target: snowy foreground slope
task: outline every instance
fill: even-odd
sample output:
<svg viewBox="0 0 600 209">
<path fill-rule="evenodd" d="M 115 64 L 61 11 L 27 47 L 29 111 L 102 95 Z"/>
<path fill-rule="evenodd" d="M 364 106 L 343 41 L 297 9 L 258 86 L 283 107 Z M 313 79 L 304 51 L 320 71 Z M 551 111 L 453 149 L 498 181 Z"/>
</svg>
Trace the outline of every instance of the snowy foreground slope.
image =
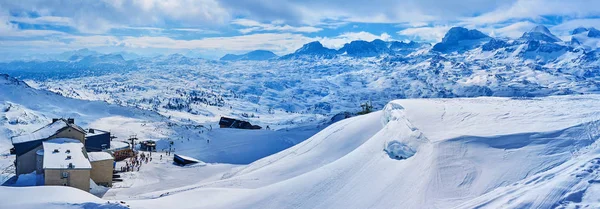
<svg viewBox="0 0 600 209">
<path fill-rule="evenodd" d="M 8 148 L 7 137 L 34 128 L 55 116 L 76 117 L 85 126 L 108 128 L 121 135 L 129 134 L 128 130 L 135 130 L 145 138 L 161 139 L 157 145 L 165 146 L 167 137 L 174 140 L 177 152 L 209 162 L 206 166 L 178 167 L 166 161 L 155 161 L 145 166 L 143 171 L 128 173 L 127 177 L 134 177 L 111 189 L 101 198 L 67 187 L 0 187 L 0 206 L 11 208 L 121 208 L 128 204 L 131 208 L 478 208 L 506 208 L 599 207 L 600 183 L 600 152 L 596 141 L 600 136 L 600 95 L 557 96 L 523 99 L 499 98 L 429 99 L 396 100 L 388 103 L 381 111 L 340 121 L 303 141 L 304 136 L 312 135 L 309 128 L 285 131 L 244 132 L 239 130 L 214 130 L 201 134 L 185 125 L 171 122 L 166 118 L 155 113 L 116 105 L 65 98 L 48 92 L 32 89 L 20 81 L 6 77 L 1 80 L 0 87 L 11 91 L 0 91 L 0 98 L 3 105 L 0 146 Z M 10 157 L 0 156 L 0 163 L 11 163 Z M 31 201 L 24 196 L 44 196 Z M 127 204 L 116 204 L 122 200 Z"/>
<path fill-rule="evenodd" d="M 383 111 L 338 122 L 300 144 L 225 175 L 222 180 L 147 194 L 127 202 L 134 208 L 385 208 L 499 208 L 539 208 L 585 206 L 598 207 L 599 182 L 598 167 L 600 152 L 597 147 L 600 95 L 551 97 L 530 99 L 490 98 L 456 99 L 398 100 L 389 103 Z M 384 153 L 388 145 L 414 151 L 414 155 L 406 155 L 407 159 L 397 160 L 396 155 L 407 154 L 394 149 Z"/>
</svg>

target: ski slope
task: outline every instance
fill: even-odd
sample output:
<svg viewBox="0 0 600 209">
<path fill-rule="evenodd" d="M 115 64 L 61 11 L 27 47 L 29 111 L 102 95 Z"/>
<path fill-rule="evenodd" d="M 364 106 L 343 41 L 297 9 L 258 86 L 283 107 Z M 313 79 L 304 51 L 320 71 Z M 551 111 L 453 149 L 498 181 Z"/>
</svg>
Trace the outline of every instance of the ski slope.
<svg viewBox="0 0 600 209">
<path fill-rule="evenodd" d="M 399 100 L 389 103 L 383 111 L 338 122 L 300 144 L 274 155 L 260 160 L 226 175 L 222 180 L 152 193 L 128 202 L 134 208 L 158 208 L 163 207 L 186 208 L 442 208 L 485 208 L 537 206 L 544 208 L 560 205 L 598 207 L 598 201 L 593 198 L 597 193 L 598 167 L 596 157 L 600 154 L 597 148 L 599 108 L 599 97 L 586 95 L 523 99 L 497 98 Z M 393 159 L 383 150 L 392 142 L 402 144 L 415 151 L 414 155 L 402 160 Z M 191 203 L 187 200 L 196 197 L 204 197 L 199 201 Z M 586 176 L 578 175 L 589 168 Z"/>
<path fill-rule="evenodd" d="M 9 149 L 12 147 L 10 137 L 33 131 L 47 124 L 55 117 L 75 117 L 75 122 L 85 128 L 91 127 L 109 131 L 121 141 L 134 134 L 141 140 L 153 139 L 157 141 L 157 150 L 166 149 L 172 141 L 177 153 L 194 157 L 210 163 L 206 166 L 181 168 L 172 164 L 172 156 L 161 159 L 155 155 L 155 161 L 145 166 L 141 172 L 129 173 L 124 177 L 128 179 L 122 183 L 118 183 L 104 194 L 104 200 L 92 196 L 92 205 L 76 203 L 81 201 L 90 202 L 89 193 L 83 193 L 83 200 L 64 198 L 59 195 L 49 197 L 43 201 L 14 203 L 22 208 L 40 208 L 44 201 L 52 208 L 106 207 L 110 208 L 114 205 L 96 205 L 96 202 L 104 203 L 108 200 L 128 199 L 158 189 L 171 189 L 200 182 L 217 180 L 232 168 L 247 164 L 290 147 L 313 135 L 322 128 L 314 126 L 304 126 L 277 131 L 269 130 L 247 131 L 249 130 L 217 129 L 211 131 L 200 124 L 175 121 L 151 111 L 121 106 L 99 101 L 90 101 L 67 98 L 51 92 L 32 88 L 23 82 L 8 76 L 0 74 L 0 185 L 14 176 L 14 155 L 9 155 Z M 65 188 L 61 187 L 34 187 L 23 188 L 0 186 L 0 194 L 34 194 L 52 191 L 59 193 Z M 4 208 L 5 204 L 18 196 L 0 195 L 0 208 Z M 15 186 L 32 185 L 24 175 Z M 46 188 L 38 192 L 38 188 Z"/>
</svg>

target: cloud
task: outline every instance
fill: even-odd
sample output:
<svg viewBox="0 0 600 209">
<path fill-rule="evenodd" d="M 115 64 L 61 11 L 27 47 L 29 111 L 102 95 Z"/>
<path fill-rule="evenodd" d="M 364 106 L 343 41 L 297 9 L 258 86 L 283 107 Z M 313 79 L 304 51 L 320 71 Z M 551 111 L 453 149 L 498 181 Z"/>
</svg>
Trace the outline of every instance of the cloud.
<svg viewBox="0 0 600 209">
<path fill-rule="evenodd" d="M 284 1 L 272 0 L 248 0 L 244 1 L 230 0 L 221 0 L 223 6 L 246 17 L 260 21 L 268 21 L 274 19 L 280 19 L 293 24 L 301 24 L 316 25 L 324 19 L 355 22 L 374 23 L 397 23 L 443 21 L 450 21 L 465 17 L 470 17 L 474 15 L 490 12 L 500 6 L 510 5 L 515 0 L 496 1 L 498 0 L 471 0 L 453 1 L 431 0 L 374 0 L 367 2 L 359 0 L 332 0 L 328 1 L 314 0 L 297 1 L 297 0 Z"/>
<path fill-rule="evenodd" d="M 14 22 L 15 22 L 38 25 L 46 25 L 65 26 L 74 26 L 74 24 L 71 18 L 66 17 L 50 16 L 41 16 L 39 17 L 10 17 L 10 20 Z"/>
<path fill-rule="evenodd" d="M 475 17 L 465 19 L 466 21 L 475 23 L 484 24 L 500 23 L 503 22 L 516 19 L 528 19 L 536 21 L 540 21 L 545 19 L 545 16 L 564 16 L 578 18 L 589 16 L 596 16 L 600 15 L 600 1 L 592 0 L 571 0 L 567 1 L 559 0 L 518 0 L 512 4 L 499 7 L 494 10 Z"/>
<path fill-rule="evenodd" d="M 13 19 L 12 17 L 5 13 L 0 12 L 0 37 L 9 38 L 22 38 L 41 37 L 45 37 L 53 35 L 62 35 L 67 34 L 62 32 L 49 30 L 23 30 L 19 29 L 18 25 L 11 22 Z M 53 18 L 41 18 L 48 22 L 52 22 Z"/>
<path fill-rule="evenodd" d="M 430 42 L 440 42 L 446 33 L 451 27 L 449 26 L 434 26 L 430 27 L 426 27 L 408 28 L 402 30 L 398 32 L 396 32 L 400 35 L 408 37 L 409 39 Z"/>
<path fill-rule="evenodd" d="M 479 30 L 493 37 L 501 37 L 518 38 L 522 36 L 525 32 L 529 31 L 537 25 L 537 24 L 533 23 L 529 21 L 524 21 L 520 22 L 517 22 L 509 24 L 509 25 L 497 27 L 488 27 L 480 28 Z"/>
<path fill-rule="evenodd" d="M 11 49 L 28 50 L 32 49 L 39 50 L 70 50 L 84 48 L 111 47 L 125 48 L 135 50 L 151 49 L 180 50 L 200 50 L 220 52 L 243 52 L 255 49 L 261 49 L 270 50 L 281 55 L 293 52 L 308 42 L 317 41 L 321 41 L 325 46 L 333 48 L 340 48 L 346 43 L 356 40 L 362 40 L 371 41 L 375 39 L 392 40 L 390 36 L 386 33 L 376 35 L 366 32 L 358 32 L 354 33 L 344 33 L 334 37 L 308 37 L 300 34 L 286 33 L 266 33 L 245 35 L 226 37 L 215 37 L 192 40 L 180 40 L 167 37 L 157 37 L 147 36 L 137 37 L 129 36 L 121 37 L 100 35 L 88 36 L 78 36 L 70 35 L 59 39 L 28 41 L 20 41 L 16 40 L 0 42 L 0 48 L 5 49 Z"/>
<path fill-rule="evenodd" d="M 320 41 L 325 47 L 337 49 L 341 48 L 345 44 L 357 40 L 372 41 L 376 39 L 380 39 L 382 40 L 389 41 L 393 40 L 389 34 L 383 33 L 379 35 L 375 35 L 368 32 L 363 31 L 359 32 L 354 32 L 344 33 L 334 37 L 324 37 L 316 38 L 316 40 Z"/>
<path fill-rule="evenodd" d="M 322 29 L 320 28 L 309 26 L 294 27 L 289 25 L 284 24 L 280 21 L 273 21 L 269 24 L 261 23 L 257 21 L 246 19 L 236 19 L 231 22 L 232 24 L 245 27 L 245 28 L 238 30 L 244 34 L 257 31 L 271 31 L 294 32 L 309 33 L 321 31 Z"/>
<path fill-rule="evenodd" d="M 338 48 L 353 40 L 395 39 L 438 42 L 453 25 L 478 29 L 492 36 L 517 38 L 537 24 L 543 23 L 559 36 L 567 35 L 573 29 L 579 26 L 600 28 L 600 1 L 590 0 L 458 0 L 454 1 L 436 0 L 373 0 L 367 3 L 361 0 L 198 0 L 97 0 L 92 2 L 83 0 L 20 0 L 16 1 L 0 1 L 0 47 L 8 47 L 12 50 L 19 50 L 20 45 L 31 50 L 50 49 L 75 49 L 85 47 L 127 47 L 135 49 L 155 48 L 160 49 L 178 49 L 220 51 L 247 51 L 255 49 L 266 49 L 288 54 L 308 41 L 320 41 L 327 47 Z M 344 30 L 363 30 L 359 32 L 344 32 Z"/>
<path fill-rule="evenodd" d="M 62 23 L 71 25 L 80 31 L 86 33 L 106 33 L 111 29 L 116 27 L 131 26 L 143 26 L 166 27 L 174 23 L 181 27 L 220 25 L 227 23 L 230 18 L 229 12 L 225 9 L 215 0 L 133 0 L 129 1 L 121 0 L 100 0 L 92 2 L 80 0 L 56 0 L 52 1 L 34 0 L 21 0 L 17 1 L 0 1 L 0 10 L 4 10 L 8 11 L 12 14 L 19 14 L 26 17 L 29 14 L 36 14 L 36 16 L 41 16 L 42 20 L 35 17 L 25 21 L 40 21 L 45 20 L 46 16 L 50 16 L 54 18 L 54 23 L 57 20 L 63 21 Z"/>
<path fill-rule="evenodd" d="M 218 34 L 221 32 L 214 30 L 209 30 L 198 28 L 169 28 L 149 27 L 120 27 L 116 29 L 125 29 L 136 30 L 151 31 L 159 33 L 161 33 L 169 31 L 175 31 L 190 32 L 202 34 Z"/>
<path fill-rule="evenodd" d="M 292 52 L 306 43 L 316 39 L 310 38 L 299 34 L 283 33 L 263 33 L 238 36 L 224 37 L 216 37 L 191 40 L 180 40 L 167 37 L 156 37 L 148 36 L 136 37 L 130 36 L 120 37 L 99 35 L 93 36 L 70 36 L 60 39 L 32 41 L 4 41 L 0 42 L 0 48 L 4 48 L 17 47 L 25 49 L 35 48 L 56 49 L 61 49 L 66 50 L 84 48 L 107 47 L 124 47 L 132 49 L 173 49 L 177 50 L 192 49 L 214 50 L 225 51 L 247 51 L 250 49 L 264 49 L 273 51 L 280 54 L 288 53 Z"/>
<path fill-rule="evenodd" d="M 309 38 L 298 34 L 284 33 L 265 33 L 261 34 L 256 34 L 227 37 L 217 37 L 194 40 L 177 40 L 165 37 L 128 37 L 120 41 L 126 46 L 134 48 L 160 48 L 183 49 L 194 49 L 198 48 L 207 49 L 217 49 L 225 51 L 244 51 L 250 49 L 264 49 L 282 53 L 291 52 L 303 45 L 303 44 L 312 40 Z"/>
</svg>

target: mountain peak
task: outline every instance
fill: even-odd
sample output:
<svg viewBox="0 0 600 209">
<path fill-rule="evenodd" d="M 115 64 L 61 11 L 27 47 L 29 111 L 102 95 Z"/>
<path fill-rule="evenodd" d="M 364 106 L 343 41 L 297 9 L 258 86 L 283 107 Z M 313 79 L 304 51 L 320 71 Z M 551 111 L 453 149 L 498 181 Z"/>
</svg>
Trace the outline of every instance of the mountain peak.
<svg viewBox="0 0 600 209">
<path fill-rule="evenodd" d="M 302 47 L 295 51 L 294 55 L 312 55 L 316 56 L 331 57 L 338 53 L 337 52 L 336 50 L 327 48 L 322 45 L 319 41 L 314 41 L 306 44 L 302 46 Z"/>
<path fill-rule="evenodd" d="M 351 56 L 358 57 L 372 57 L 377 56 L 383 54 L 388 54 L 390 51 L 388 47 L 388 43 L 380 39 L 376 39 L 370 42 L 362 40 L 356 40 L 345 44 L 342 48 L 338 50 L 339 53 L 344 54 Z"/>
<path fill-rule="evenodd" d="M 541 25 L 537 25 L 528 32 L 538 32 L 547 34 L 551 34 L 550 30 L 545 26 L 540 24 Z"/>
<path fill-rule="evenodd" d="M 521 38 L 526 40 L 535 41 L 558 42 L 563 41 L 551 33 L 549 29 L 543 25 L 537 25 L 528 32 L 524 33 L 522 37 Z"/>
<path fill-rule="evenodd" d="M 572 35 L 580 34 L 588 31 L 590 30 L 584 27 L 579 27 L 575 29 L 571 32 L 571 36 Z"/>
<path fill-rule="evenodd" d="M 466 28 L 462 27 L 453 27 L 447 32 L 442 40 L 443 43 L 457 43 L 462 40 L 475 40 L 484 38 L 488 38 L 490 37 L 486 35 L 479 31 L 475 29 L 470 30 Z"/>
<path fill-rule="evenodd" d="M 318 41 L 314 41 L 303 45 L 301 48 L 296 51 L 297 52 L 308 51 L 312 50 L 326 48 Z"/>
<path fill-rule="evenodd" d="M 600 30 L 597 29 L 593 27 L 588 28 L 589 31 L 587 36 L 589 37 L 596 38 L 600 38 Z"/>
<path fill-rule="evenodd" d="M 453 27 L 447 32 L 442 40 L 442 42 L 438 43 L 434 46 L 432 50 L 441 52 L 457 50 L 467 50 L 472 48 L 478 45 L 483 41 L 489 40 L 490 37 L 475 29 L 470 30 L 463 27 Z"/>
</svg>

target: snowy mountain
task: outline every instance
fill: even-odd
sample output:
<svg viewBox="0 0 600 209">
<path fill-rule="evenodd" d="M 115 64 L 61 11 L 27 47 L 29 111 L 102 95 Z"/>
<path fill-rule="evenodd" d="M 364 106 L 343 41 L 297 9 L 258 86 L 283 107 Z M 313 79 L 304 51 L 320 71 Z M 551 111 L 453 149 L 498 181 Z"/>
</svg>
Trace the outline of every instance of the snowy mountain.
<svg viewBox="0 0 600 209">
<path fill-rule="evenodd" d="M 284 60 L 288 59 L 301 58 L 303 57 L 308 58 L 332 58 L 337 54 L 337 50 L 327 48 L 323 46 L 320 42 L 316 41 L 312 42 L 311 42 L 304 45 L 293 53 L 280 57 L 280 59 Z"/>
<path fill-rule="evenodd" d="M 344 45 L 343 47 L 338 50 L 338 53 L 349 56 L 354 57 L 371 57 L 388 54 L 391 54 L 392 52 L 387 42 L 378 39 L 369 42 L 361 40 L 353 41 Z"/>
<path fill-rule="evenodd" d="M 470 30 L 462 27 L 453 27 L 447 32 L 441 42 L 434 45 L 432 50 L 435 51 L 442 52 L 463 51 L 472 49 L 480 45 L 484 42 L 489 40 L 490 37 L 475 29 Z"/>
<path fill-rule="evenodd" d="M 589 49 L 596 49 L 600 47 L 600 30 L 598 30 L 592 27 L 590 28 L 585 28 L 581 27 L 572 31 L 571 40 L 571 44 L 577 47 L 581 47 Z"/>
<path fill-rule="evenodd" d="M 532 41 L 536 41 L 555 42 L 561 42 L 562 40 L 551 33 L 548 28 L 542 25 L 538 25 L 528 32 L 524 33 L 521 39 Z"/>
<path fill-rule="evenodd" d="M 264 50 L 256 50 L 240 55 L 228 54 L 227 54 L 219 59 L 222 61 L 228 61 L 247 60 L 256 60 L 254 61 L 262 60 L 266 60 L 273 59 L 278 57 L 277 55 L 270 51 Z"/>
</svg>

